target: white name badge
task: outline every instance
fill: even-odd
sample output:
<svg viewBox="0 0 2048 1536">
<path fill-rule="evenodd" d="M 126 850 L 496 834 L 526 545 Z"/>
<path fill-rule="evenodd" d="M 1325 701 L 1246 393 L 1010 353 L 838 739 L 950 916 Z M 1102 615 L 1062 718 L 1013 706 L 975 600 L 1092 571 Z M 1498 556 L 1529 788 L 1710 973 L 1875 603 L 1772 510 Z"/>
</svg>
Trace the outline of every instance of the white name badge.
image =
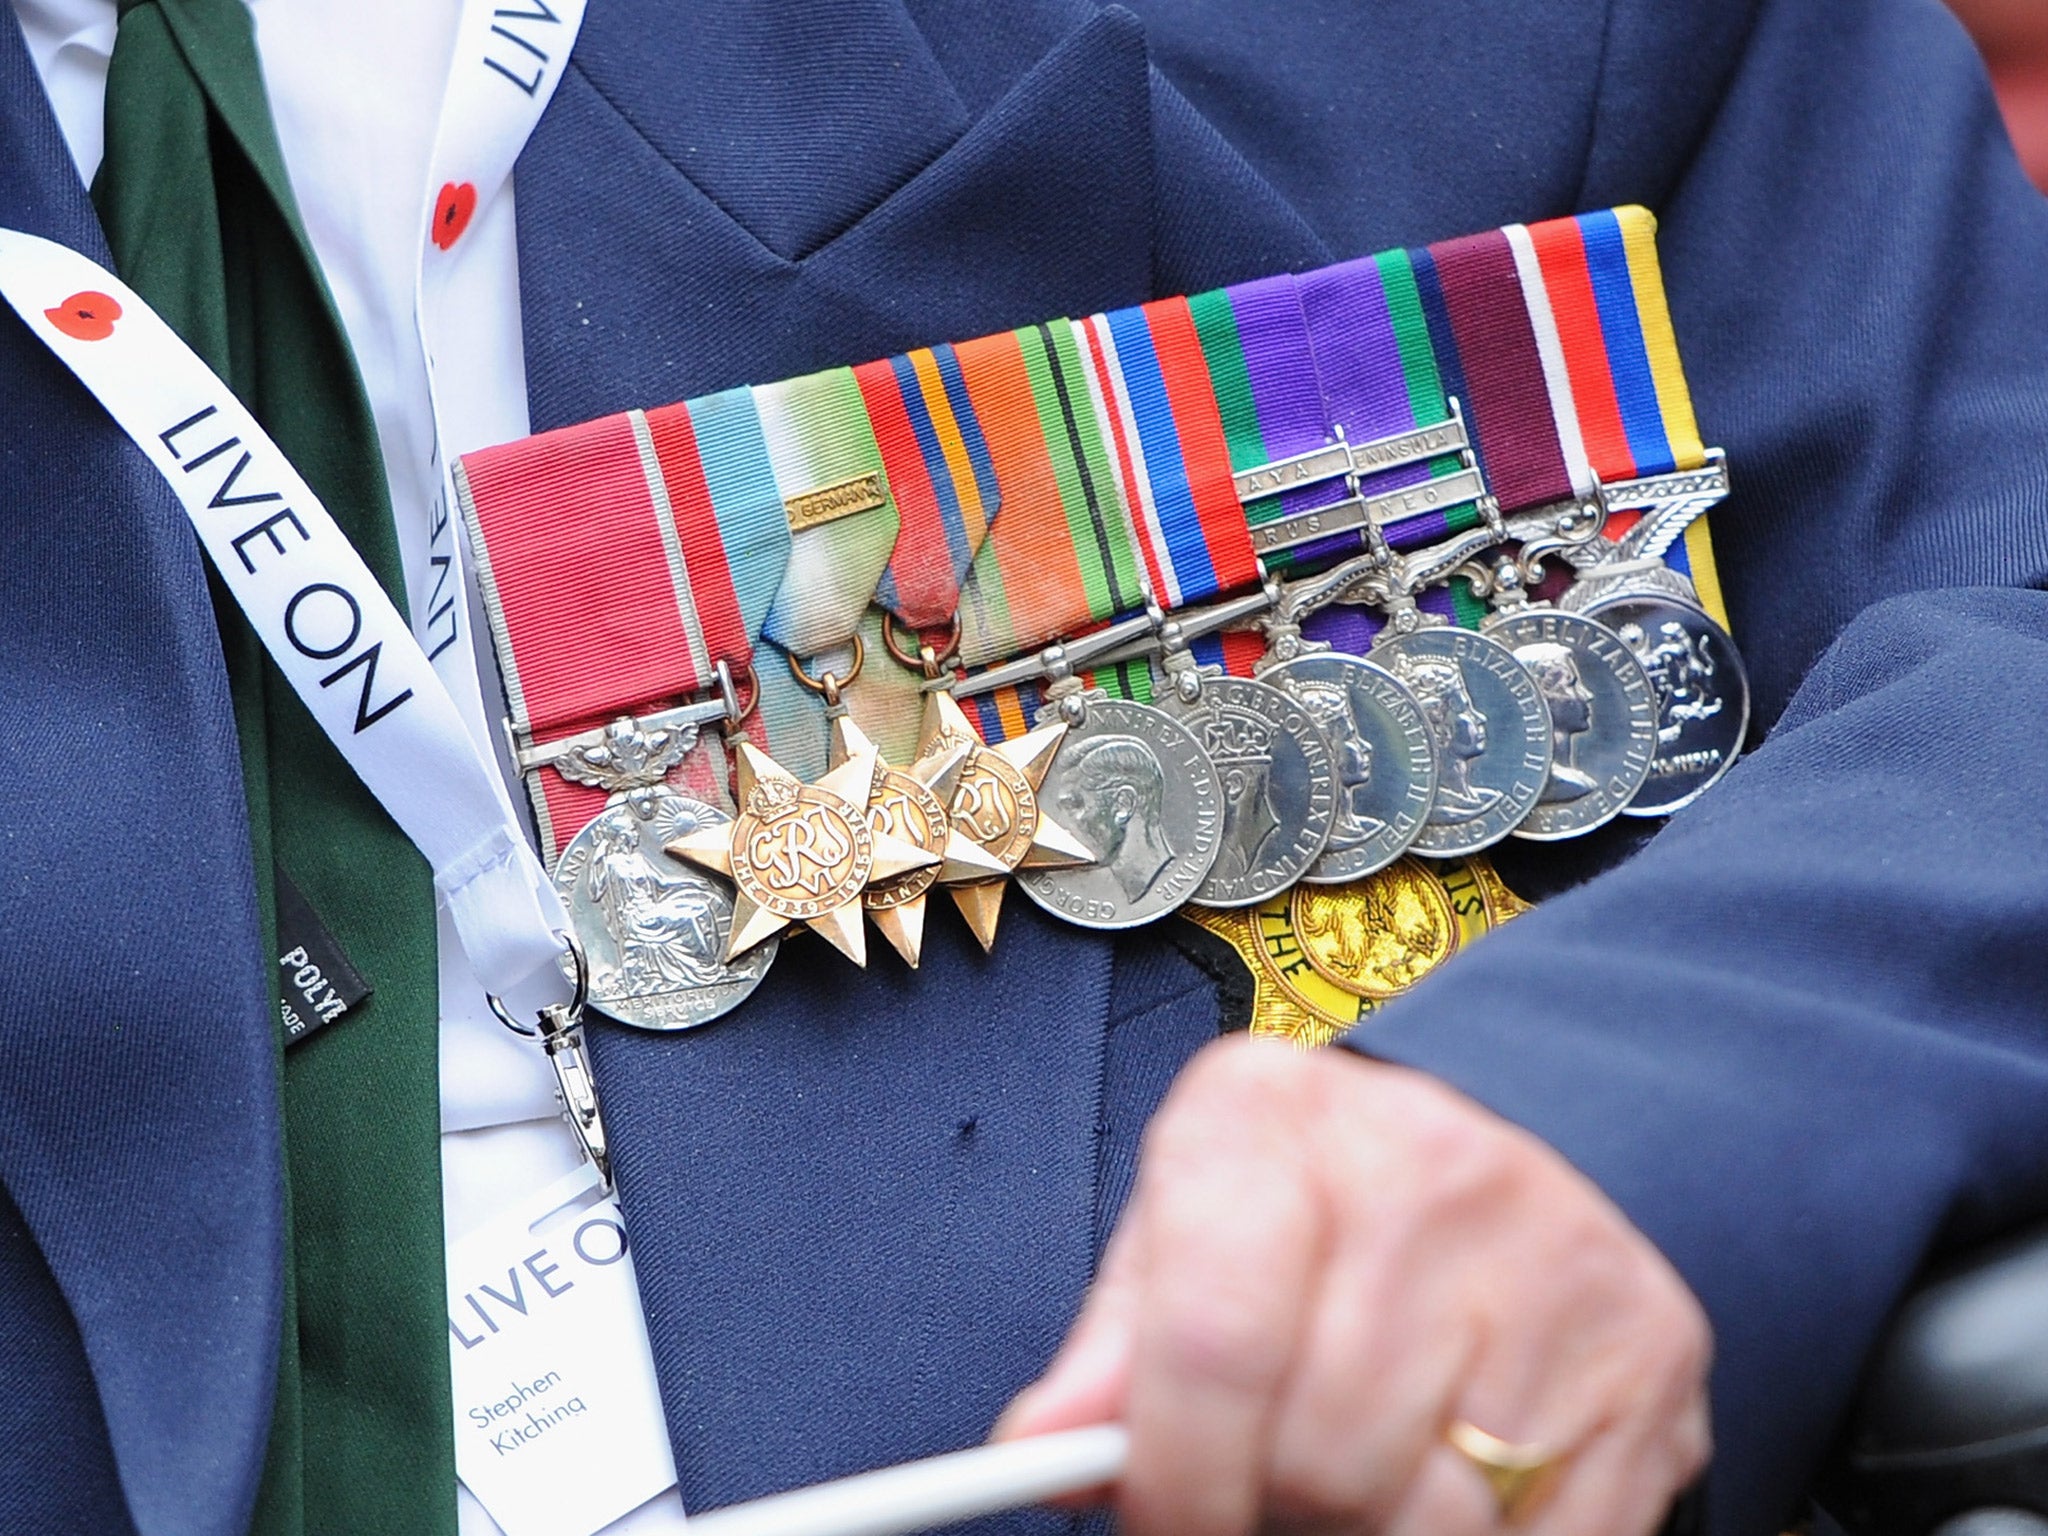
<svg viewBox="0 0 2048 1536">
<path fill-rule="evenodd" d="M 677 1480 L 619 1204 L 601 1192 L 597 1173 L 587 1163 L 448 1248 L 448 1294 L 457 1474 L 507 1536 L 590 1536 L 673 1486 Z"/>
</svg>

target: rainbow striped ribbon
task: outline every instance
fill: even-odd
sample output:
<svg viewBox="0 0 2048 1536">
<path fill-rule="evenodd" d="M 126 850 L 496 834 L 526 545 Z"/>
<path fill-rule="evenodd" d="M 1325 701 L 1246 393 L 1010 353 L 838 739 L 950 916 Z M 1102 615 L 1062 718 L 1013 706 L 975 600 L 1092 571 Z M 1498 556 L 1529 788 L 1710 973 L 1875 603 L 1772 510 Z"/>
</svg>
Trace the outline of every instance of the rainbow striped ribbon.
<svg viewBox="0 0 2048 1536">
<path fill-rule="evenodd" d="M 790 557 L 791 534 L 750 391 L 737 389 L 685 403 L 615 415 L 466 455 L 454 476 L 517 734 L 539 745 L 604 724 L 622 714 L 644 714 L 690 700 L 715 686 L 718 662 L 744 673 Z M 605 804 L 605 791 L 570 783 L 545 765 L 527 777 L 545 851 L 552 857 Z"/>
<path fill-rule="evenodd" d="M 817 668 L 826 657 L 844 673 L 849 663 L 839 656 L 850 646 L 899 538 L 900 516 L 868 406 L 853 369 L 841 367 L 752 390 L 792 535 L 789 565 L 762 632 L 788 657 Z M 800 683 L 781 657 L 758 669 L 758 721 L 771 755 L 799 777 L 816 778 L 827 768 L 828 729 L 823 698 Z"/>
</svg>

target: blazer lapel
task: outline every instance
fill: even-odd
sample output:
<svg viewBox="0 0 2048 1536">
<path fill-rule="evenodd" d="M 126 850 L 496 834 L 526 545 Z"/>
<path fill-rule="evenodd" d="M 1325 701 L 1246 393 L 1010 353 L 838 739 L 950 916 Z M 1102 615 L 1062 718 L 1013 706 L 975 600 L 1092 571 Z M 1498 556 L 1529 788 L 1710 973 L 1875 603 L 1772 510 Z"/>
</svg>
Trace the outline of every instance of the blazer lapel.
<svg viewBox="0 0 2048 1536">
<path fill-rule="evenodd" d="M 1108 12 L 1069 32 L 978 118 L 928 160 L 895 151 L 886 169 L 905 178 L 877 197 L 885 177 L 855 136 L 815 130 L 865 189 L 861 212 L 847 223 L 847 204 L 819 189 L 816 208 L 784 211 L 771 230 L 835 231 L 796 258 L 780 253 L 693 180 L 688 155 L 666 156 L 660 147 L 682 131 L 625 115 L 611 103 L 605 70 L 584 62 L 618 22 L 670 7 L 594 5 L 575 59 L 518 167 L 519 231 L 529 393 L 537 431 L 622 408 L 706 392 L 1146 297 L 1151 278 L 1151 139 L 1143 36 L 1127 13 Z M 752 67 L 764 74 L 817 68 L 810 51 L 793 43 L 791 56 L 761 54 Z M 957 117 L 950 94 L 930 105 L 935 124 L 917 143 L 923 152 Z M 663 60 L 662 94 L 681 98 L 690 88 L 672 77 L 678 54 Z"/>
<path fill-rule="evenodd" d="M 15 956 L 0 972 L 0 1176 L 77 1323 L 129 1511 L 144 1536 L 229 1536 L 244 1529 L 261 1471 L 280 1332 L 282 1207 L 274 1039 L 261 960 L 234 730 L 204 571 L 182 511 L 138 450 L 10 312 L 0 310 L 0 373 L 12 409 L 0 453 L 0 775 L 14 788 L 0 920 Z M 109 258 L 11 11 L 0 28 L 0 223 Z M 70 1474 L 69 1445 L 95 1427 L 49 1425 L 50 1459 L 31 1474 L 54 1487 Z M 22 1447 L 9 1445 L 0 1457 L 20 1477 Z"/>
</svg>

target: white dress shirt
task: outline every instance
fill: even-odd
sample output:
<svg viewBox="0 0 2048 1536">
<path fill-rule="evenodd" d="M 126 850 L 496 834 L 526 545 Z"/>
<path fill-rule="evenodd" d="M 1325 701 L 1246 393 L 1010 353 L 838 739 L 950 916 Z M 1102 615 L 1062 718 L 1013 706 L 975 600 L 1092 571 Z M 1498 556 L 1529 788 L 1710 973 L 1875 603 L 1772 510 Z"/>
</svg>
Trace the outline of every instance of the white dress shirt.
<svg viewBox="0 0 2048 1536">
<path fill-rule="evenodd" d="M 249 0 L 277 134 L 301 214 L 347 333 L 376 421 L 414 612 L 432 579 L 425 566 L 435 423 L 414 315 L 414 279 L 426 180 L 460 14 L 460 0 Z M 536 1047 L 511 1035 L 491 1017 L 445 913 L 440 924 L 440 1080 L 445 1224 L 451 1239 L 468 1232 L 576 1166 L 581 1154 L 557 1110 L 552 1074 Z M 478 213 L 466 236 L 482 279 L 456 296 L 477 323 L 447 325 L 436 368 L 444 448 L 454 456 L 528 433 L 513 193 L 511 186 Z M 116 28 L 117 0 L 13 0 L 27 43 L 82 180 L 89 184 L 102 156 L 106 76 Z M 504 764 L 502 735 L 490 724 L 504 709 L 486 627 L 473 614 L 469 629 L 481 685 L 452 690 L 478 740 Z M 603 1536 L 663 1536 L 683 1529 L 681 1504 L 673 1490 L 606 1528 Z M 497 1526 L 465 1489 L 459 1491 L 461 1536 L 500 1536 Z"/>
</svg>

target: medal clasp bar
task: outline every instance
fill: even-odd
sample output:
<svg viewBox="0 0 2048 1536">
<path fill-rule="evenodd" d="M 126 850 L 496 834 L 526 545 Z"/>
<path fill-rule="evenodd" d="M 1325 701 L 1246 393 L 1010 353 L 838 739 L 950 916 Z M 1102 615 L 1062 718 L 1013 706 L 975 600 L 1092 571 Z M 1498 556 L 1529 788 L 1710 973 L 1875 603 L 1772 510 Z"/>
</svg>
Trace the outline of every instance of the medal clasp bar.
<svg viewBox="0 0 2048 1536">
<path fill-rule="evenodd" d="M 783 505 L 791 533 L 801 532 L 887 505 L 887 492 L 881 473 L 870 472 L 788 498 Z"/>
<path fill-rule="evenodd" d="M 1239 501 L 1246 502 L 1355 473 L 1369 474 L 1449 454 L 1463 454 L 1469 451 L 1469 439 L 1462 417 L 1455 412 L 1444 421 L 1359 444 L 1337 443 L 1237 472 L 1233 478 Z"/>
<path fill-rule="evenodd" d="M 1114 652 L 1153 632 L 1153 621 L 1147 613 L 1138 613 L 1085 635 L 1047 647 L 1035 653 L 975 674 L 936 678 L 926 684 L 925 692 L 949 691 L 956 700 L 982 695 L 1007 687 L 1061 675 L 1065 671 L 1088 668 Z"/>
<path fill-rule="evenodd" d="M 1718 447 L 1706 450 L 1706 463 L 1699 469 L 1648 476 L 1604 486 L 1605 498 L 1611 511 L 1649 511 L 1682 504 L 1697 515 L 1726 498 L 1730 490 L 1725 451 Z"/>
<path fill-rule="evenodd" d="M 702 726 L 721 723 L 737 724 L 752 706 L 743 706 L 727 662 L 717 663 L 717 693 L 700 701 L 627 718 L 641 733 L 672 732 L 688 739 L 679 742 L 678 753 L 689 750 Z M 523 775 L 603 745 L 616 723 L 537 743 L 529 727 L 507 718 L 505 728 L 516 765 Z"/>
<path fill-rule="evenodd" d="M 1216 604 L 1177 611 L 1172 616 L 1181 640 L 1189 642 L 1257 618 L 1271 610 L 1279 600 L 1279 584 L 1274 583 Z M 1092 666 L 1105 667 L 1158 655 L 1163 646 L 1156 630 L 1093 659 Z"/>
<path fill-rule="evenodd" d="M 1373 532 L 1394 523 L 1423 513 L 1481 501 L 1488 495 L 1483 478 L 1477 469 L 1463 469 L 1447 476 L 1371 497 L 1353 497 L 1272 521 L 1250 530 L 1254 553 L 1264 557 L 1335 535 L 1357 531 Z"/>
</svg>

